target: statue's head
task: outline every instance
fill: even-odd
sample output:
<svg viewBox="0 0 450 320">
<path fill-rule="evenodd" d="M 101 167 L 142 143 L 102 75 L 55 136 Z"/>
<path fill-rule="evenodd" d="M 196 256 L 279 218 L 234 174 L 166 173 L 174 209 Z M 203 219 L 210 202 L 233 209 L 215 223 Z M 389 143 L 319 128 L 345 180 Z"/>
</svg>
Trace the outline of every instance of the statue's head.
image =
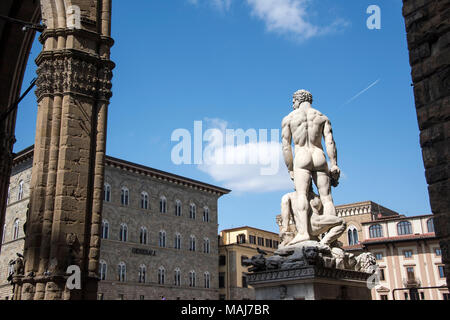
<svg viewBox="0 0 450 320">
<path fill-rule="evenodd" d="M 304 102 L 309 102 L 311 105 L 313 101 L 313 97 L 312 95 L 309 91 L 305 90 L 302 89 L 295 92 L 293 96 L 294 109 L 296 109 Z"/>
</svg>

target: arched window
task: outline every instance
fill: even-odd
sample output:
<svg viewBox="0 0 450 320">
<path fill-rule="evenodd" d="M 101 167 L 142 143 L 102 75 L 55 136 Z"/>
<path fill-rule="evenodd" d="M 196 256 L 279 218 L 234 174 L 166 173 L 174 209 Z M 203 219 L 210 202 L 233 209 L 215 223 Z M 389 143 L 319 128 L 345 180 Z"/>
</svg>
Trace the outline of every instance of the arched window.
<svg viewBox="0 0 450 320">
<path fill-rule="evenodd" d="M 176 232 L 174 244 L 174 248 L 180 250 L 181 248 L 181 234 L 177 233 Z"/>
<path fill-rule="evenodd" d="M 182 205 L 180 200 L 176 200 L 175 207 L 175 215 L 177 216 L 181 216 L 182 214 Z"/>
<path fill-rule="evenodd" d="M 149 207 L 149 196 L 147 192 L 142 192 L 141 195 L 141 209 L 143 209 L 147 210 Z"/>
<path fill-rule="evenodd" d="M 203 222 L 209 222 L 209 209 L 208 207 L 204 207 L 203 216 Z"/>
<path fill-rule="evenodd" d="M 21 180 L 19 183 L 18 198 L 17 197 L 18 201 L 19 201 L 23 199 L 24 186 L 24 182 Z"/>
<path fill-rule="evenodd" d="M 10 200 L 10 187 L 8 187 L 7 202 L 6 204 L 8 205 Z"/>
<path fill-rule="evenodd" d="M 166 213 L 167 211 L 167 201 L 165 197 L 163 196 L 161 196 L 160 201 L 160 213 Z"/>
<path fill-rule="evenodd" d="M 369 227 L 369 230 L 370 238 L 379 238 L 383 237 L 383 230 L 381 225 L 380 224 L 376 224 Z"/>
<path fill-rule="evenodd" d="M 143 227 L 141 227 L 140 230 L 140 243 L 143 244 L 147 244 L 147 237 L 148 231 L 147 233 L 147 228 Z"/>
<path fill-rule="evenodd" d="M 181 272 L 179 268 L 176 268 L 174 271 L 174 285 L 177 286 L 181 286 Z"/>
<path fill-rule="evenodd" d="M 190 238 L 190 245 L 189 250 L 192 251 L 196 251 L 196 239 L 194 235 L 191 235 Z"/>
<path fill-rule="evenodd" d="M 126 187 L 122 187 L 121 192 L 121 204 L 125 206 L 128 206 L 129 204 L 129 191 Z"/>
<path fill-rule="evenodd" d="M 195 271 L 190 271 L 189 276 L 189 286 L 192 287 L 196 287 L 196 275 Z"/>
<path fill-rule="evenodd" d="M 163 230 L 159 232 L 159 247 L 163 247 L 162 248 L 166 247 L 166 232 Z"/>
<path fill-rule="evenodd" d="M 121 223 L 120 229 L 119 240 L 123 242 L 127 242 L 128 238 L 128 230 L 127 225 L 123 223 L 122 225 Z"/>
<path fill-rule="evenodd" d="M 126 280 L 126 264 L 124 262 L 120 262 L 118 266 L 118 281 L 121 282 L 125 282 Z"/>
<path fill-rule="evenodd" d="M 398 235 L 405 235 L 412 234 L 412 226 L 410 222 L 408 221 L 402 221 L 398 223 L 397 226 Z"/>
<path fill-rule="evenodd" d="M 209 289 L 210 287 L 210 276 L 209 272 L 205 272 L 204 275 L 204 288 L 205 288 Z"/>
<path fill-rule="evenodd" d="M 102 229 L 101 238 L 104 239 L 108 239 L 109 237 L 109 222 L 107 220 L 103 220 L 102 223 Z"/>
<path fill-rule="evenodd" d="M 104 201 L 106 202 L 110 202 L 111 200 L 111 186 L 107 183 L 105 183 L 104 186 Z"/>
<path fill-rule="evenodd" d="M 158 284 L 160 285 L 164 285 L 165 283 L 165 268 L 161 266 L 158 271 Z"/>
<path fill-rule="evenodd" d="M 99 270 L 100 280 L 106 280 L 107 272 L 107 264 L 104 260 L 100 260 L 99 265 Z"/>
<path fill-rule="evenodd" d="M 141 283 L 145 283 L 146 281 L 146 267 L 143 263 L 139 268 L 138 275 L 138 282 Z"/>
<path fill-rule="evenodd" d="M 204 242 L 203 251 L 205 253 L 210 253 L 210 240 L 208 238 L 204 238 Z"/>
<path fill-rule="evenodd" d="M 350 226 L 347 232 L 348 236 L 348 242 L 350 246 L 358 244 L 359 240 L 358 239 L 358 233 L 357 229 L 353 226 Z"/>
<path fill-rule="evenodd" d="M 13 240 L 15 240 L 19 238 L 19 226 L 20 222 L 19 219 L 17 219 L 14 221 L 13 230 Z"/>
<path fill-rule="evenodd" d="M 427 228 L 429 233 L 431 233 L 435 232 L 434 225 L 434 220 L 435 219 L 431 218 L 427 220 Z"/>
<path fill-rule="evenodd" d="M 196 219 L 196 205 L 192 203 L 190 205 L 189 217 L 192 219 Z"/>
</svg>

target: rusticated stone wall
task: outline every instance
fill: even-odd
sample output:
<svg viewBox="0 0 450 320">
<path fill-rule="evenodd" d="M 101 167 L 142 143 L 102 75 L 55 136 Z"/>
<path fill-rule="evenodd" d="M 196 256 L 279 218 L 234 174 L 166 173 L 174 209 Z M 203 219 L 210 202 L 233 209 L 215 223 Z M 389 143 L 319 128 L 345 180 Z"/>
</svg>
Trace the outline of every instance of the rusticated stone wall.
<svg viewBox="0 0 450 320">
<path fill-rule="evenodd" d="M 440 240 L 440 245 L 442 249 L 442 259 L 446 266 L 447 284 L 450 285 L 450 254 L 449 250 L 450 234 L 450 167 L 449 163 L 450 157 L 450 0 L 403 0 L 403 13 L 405 20 L 408 46 L 410 53 L 410 62 L 412 69 L 412 77 L 420 135 L 420 143 L 422 150 L 426 177 L 432 211 L 435 217 L 435 223 L 436 233 Z"/>
</svg>

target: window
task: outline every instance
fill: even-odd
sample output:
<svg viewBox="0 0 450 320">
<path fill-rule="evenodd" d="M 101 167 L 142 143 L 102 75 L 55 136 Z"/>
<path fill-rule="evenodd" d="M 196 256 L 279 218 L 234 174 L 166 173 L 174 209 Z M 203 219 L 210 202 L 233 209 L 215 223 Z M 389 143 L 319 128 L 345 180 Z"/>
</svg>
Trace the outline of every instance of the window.
<svg viewBox="0 0 450 320">
<path fill-rule="evenodd" d="M 191 219 L 196 219 L 196 205 L 192 203 L 191 205 L 190 203 L 190 207 L 189 216 Z"/>
<path fill-rule="evenodd" d="M 225 266 L 226 264 L 226 256 L 224 255 L 220 255 L 219 258 L 219 266 Z"/>
<path fill-rule="evenodd" d="M 144 295 L 140 295 L 140 300 L 145 300 L 145 296 Z"/>
<path fill-rule="evenodd" d="M 263 246 L 264 244 L 264 238 L 260 237 L 258 237 L 258 244 L 259 246 Z"/>
<path fill-rule="evenodd" d="M 266 243 L 265 246 L 269 248 L 272 248 L 272 245 L 273 243 L 271 239 L 266 239 L 265 242 Z"/>
<path fill-rule="evenodd" d="M 409 294 L 405 292 L 404 295 L 404 299 L 407 300 L 409 299 Z"/>
<path fill-rule="evenodd" d="M 359 243 L 358 236 L 358 232 L 356 228 L 357 227 L 352 226 L 350 227 L 349 228 L 347 232 L 348 240 L 348 242 L 349 246 L 358 244 Z"/>
<path fill-rule="evenodd" d="M 210 287 L 210 276 L 209 272 L 205 272 L 204 275 L 204 288 L 205 288 L 209 289 Z"/>
<path fill-rule="evenodd" d="M 118 299 L 123 301 L 124 299 L 125 301 L 125 295 L 123 294 L 118 294 Z"/>
<path fill-rule="evenodd" d="M 20 225 L 19 219 L 17 219 L 14 221 L 13 232 L 13 240 L 14 240 L 18 239 L 19 235 L 19 223 Z"/>
<path fill-rule="evenodd" d="M 126 242 L 127 242 L 128 237 L 127 226 L 126 224 L 121 224 L 120 228 L 119 241 Z"/>
<path fill-rule="evenodd" d="M 149 196 L 147 192 L 142 192 L 141 195 L 141 209 L 145 209 L 145 210 L 149 208 Z"/>
<path fill-rule="evenodd" d="M 203 216 L 203 222 L 209 222 L 209 209 L 208 207 L 204 207 Z"/>
<path fill-rule="evenodd" d="M 8 205 L 10 200 L 10 187 L 8 187 L 7 202 L 6 204 Z"/>
<path fill-rule="evenodd" d="M 382 260 L 383 258 L 383 254 L 381 253 L 377 253 L 375 254 L 376 260 Z"/>
<path fill-rule="evenodd" d="M 118 266 L 118 281 L 121 282 L 125 282 L 126 280 L 126 264 L 124 262 L 120 262 Z"/>
<path fill-rule="evenodd" d="M 106 280 L 107 270 L 107 265 L 105 261 L 103 260 L 102 259 L 99 263 L 99 270 L 100 280 Z"/>
<path fill-rule="evenodd" d="M 412 258 L 413 252 L 411 250 L 408 250 L 403 252 L 404 253 L 404 257 L 407 258 Z"/>
<path fill-rule="evenodd" d="M 383 230 L 381 225 L 377 224 L 369 227 L 369 232 L 370 238 L 379 238 L 383 237 Z"/>
<path fill-rule="evenodd" d="M 145 283 L 146 281 L 146 267 L 145 265 L 141 265 L 139 268 L 138 275 L 138 282 L 141 283 Z"/>
<path fill-rule="evenodd" d="M 161 266 L 158 271 L 158 284 L 160 285 L 164 285 L 165 283 L 165 268 Z"/>
<path fill-rule="evenodd" d="M 25 182 L 21 181 L 19 183 L 18 198 L 17 197 L 18 201 L 19 201 L 23 199 L 24 183 Z"/>
<path fill-rule="evenodd" d="M 147 244 L 147 238 L 148 232 L 146 228 L 145 227 L 141 227 L 140 230 L 140 243 L 143 244 Z"/>
<path fill-rule="evenodd" d="M 165 197 L 163 196 L 161 196 L 160 201 L 160 213 L 166 213 L 167 211 L 167 201 Z"/>
<path fill-rule="evenodd" d="M 239 234 L 237 237 L 237 243 L 240 244 L 245 244 L 246 242 L 246 238 L 245 234 Z"/>
<path fill-rule="evenodd" d="M 174 272 L 174 285 L 177 286 L 181 286 L 181 272 L 179 268 L 176 268 Z"/>
<path fill-rule="evenodd" d="M 434 225 L 434 220 L 435 219 L 431 218 L 427 220 L 427 228 L 429 233 L 431 233 L 435 232 Z"/>
<path fill-rule="evenodd" d="M 104 239 L 108 239 L 109 237 L 109 222 L 107 220 L 103 220 L 102 223 L 102 227 L 101 238 Z"/>
<path fill-rule="evenodd" d="M 241 266 L 244 266 L 245 267 L 244 261 L 249 259 L 248 258 L 247 256 L 241 256 Z"/>
<path fill-rule="evenodd" d="M 425 296 L 424 292 L 420 292 L 420 294 L 421 300 L 425 300 Z"/>
<path fill-rule="evenodd" d="M 128 206 L 129 204 L 129 190 L 127 188 L 123 187 L 122 186 L 121 193 L 121 204 L 125 206 Z"/>
<path fill-rule="evenodd" d="M 210 240 L 207 238 L 204 239 L 203 253 L 209 254 L 210 252 Z"/>
<path fill-rule="evenodd" d="M 245 275 L 243 275 L 242 278 L 242 288 L 248 288 L 247 280 L 247 276 Z"/>
<path fill-rule="evenodd" d="M 104 196 L 103 198 L 105 202 L 110 202 L 111 200 L 111 186 L 107 183 L 105 183 L 104 186 L 103 194 Z"/>
<path fill-rule="evenodd" d="M 163 247 L 162 248 L 166 247 L 166 232 L 163 230 L 159 232 L 159 247 Z"/>
<path fill-rule="evenodd" d="M 407 274 L 407 279 L 410 280 L 415 280 L 414 268 L 412 267 L 408 267 L 406 268 Z"/>
<path fill-rule="evenodd" d="M 225 288 L 225 273 L 221 272 L 220 274 L 219 272 L 219 288 Z"/>
<path fill-rule="evenodd" d="M 397 227 L 398 235 L 405 235 L 412 234 L 412 226 L 410 222 L 408 221 L 402 221 L 397 224 Z"/>
<path fill-rule="evenodd" d="M 177 216 L 181 216 L 182 214 L 182 206 L 181 201 L 177 200 L 176 199 L 175 210 L 175 215 Z"/>
<path fill-rule="evenodd" d="M 256 244 L 256 237 L 253 235 L 249 235 L 249 243 L 252 244 Z"/>
<path fill-rule="evenodd" d="M 189 287 L 196 287 L 196 275 L 195 271 L 190 271 L 189 276 Z"/>
<path fill-rule="evenodd" d="M 196 240 L 195 236 L 191 235 L 190 238 L 190 245 L 189 250 L 192 251 L 196 251 Z"/>
<path fill-rule="evenodd" d="M 445 273 L 444 266 L 438 266 L 438 269 L 440 278 L 445 278 Z"/>
<path fill-rule="evenodd" d="M 181 235 L 178 233 L 175 235 L 174 248 L 180 250 L 181 248 Z"/>
<path fill-rule="evenodd" d="M 382 268 L 380 268 L 379 271 L 379 276 L 381 281 L 385 281 L 385 270 Z"/>
<path fill-rule="evenodd" d="M 450 294 L 448 293 L 443 293 L 443 300 L 450 300 Z"/>
<path fill-rule="evenodd" d="M 104 300 L 104 294 L 102 293 L 98 293 L 97 298 L 97 300 Z"/>
<path fill-rule="evenodd" d="M 273 248 L 278 249 L 279 243 L 279 241 L 274 240 L 273 243 Z"/>
<path fill-rule="evenodd" d="M 435 255 L 437 256 L 441 256 L 442 254 L 442 252 L 440 248 L 436 248 L 435 251 Z"/>
<path fill-rule="evenodd" d="M 380 295 L 380 299 L 383 300 L 388 300 L 388 295 Z"/>
</svg>

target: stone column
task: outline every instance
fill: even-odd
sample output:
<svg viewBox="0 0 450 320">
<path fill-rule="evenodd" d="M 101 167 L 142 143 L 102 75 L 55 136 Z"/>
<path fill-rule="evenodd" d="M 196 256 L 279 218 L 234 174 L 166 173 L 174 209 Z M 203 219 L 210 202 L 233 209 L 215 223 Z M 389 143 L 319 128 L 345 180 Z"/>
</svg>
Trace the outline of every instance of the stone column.
<svg viewBox="0 0 450 320">
<path fill-rule="evenodd" d="M 110 60 L 110 49 L 113 44 L 110 34 L 110 22 L 111 0 L 79 0 L 75 1 L 42 1 L 43 19 L 48 27 L 39 38 L 43 46 L 43 50 L 36 60 L 38 77 L 36 94 L 38 99 L 38 112 L 31 187 L 30 208 L 26 232 L 25 251 L 25 275 L 17 284 L 21 291 L 21 298 L 38 300 L 81 299 L 96 299 L 98 279 L 97 275 L 100 244 L 100 237 L 106 132 L 107 109 L 111 95 L 111 83 L 113 64 Z M 81 268 L 81 290 L 70 290 L 66 288 L 67 275 L 66 270 L 71 264 Z"/>
<path fill-rule="evenodd" d="M 445 264 L 448 285 L 450 285 L 450 253 L 449 249 L 450 237 L 450 118 L 450 0 L 403 0 L 403 14 L 405 19 L 412 74 L 416 107 L 420 132 L 420 139 L 431 206 L 434 217 L 436 234 L 439 238 L 442 251 L 442 259 Z"/>
</svg>

